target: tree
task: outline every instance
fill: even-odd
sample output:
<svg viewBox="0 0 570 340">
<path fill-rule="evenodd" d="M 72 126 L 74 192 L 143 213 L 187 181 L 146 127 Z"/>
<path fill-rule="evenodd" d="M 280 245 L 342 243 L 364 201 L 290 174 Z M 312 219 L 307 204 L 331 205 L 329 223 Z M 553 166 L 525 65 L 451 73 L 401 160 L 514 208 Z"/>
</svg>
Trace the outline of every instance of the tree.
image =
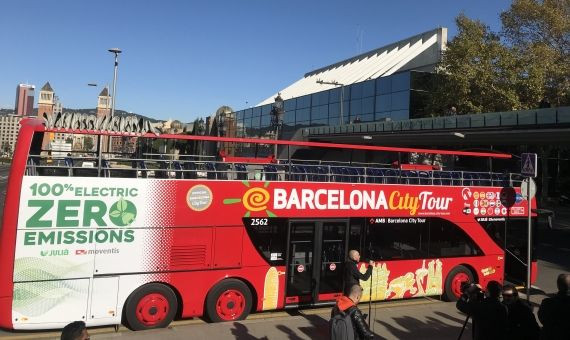
<svg viewBox="0 0 570 340">
<path fill-rule="evenodd" d="M 93 149 L 94 145 L 93 139 L 90 137 L 86 137 L 88 136 L 84 137 L 84 150 L 87 151 L 91 151 Z"/>
<path fill-rule="evenodd" d="M 493 32 L 482 22 L 469 19 L 463 14 L 455 18 L 459 33 L 449 43 L 436 72 L 442 79 L 437 82 L 436 90 L 428 109 L 435 114 L 441 114 L 453 106 L 459 114 L 503 111 L 536 108 L 543 99 L 555 105 L 570 105 L 570 0 L 514 0 L 510 8 L 500 15 L 503 27 L 500 33 Z"/>
<path fill-rule="evenodd" d="M 537 87 L 543 98 L 558 106 L 570 104 L 570 0 L 514 0 L 509 10 L 500 14 L 503 27 L 503 35 L 520 57 L 528 73 L 529 81 L 527 85 Z"/>
<path fill-rule="evenodd" d="M 500 37 L 481 22 L 469 19 L 465 15 L 461 15 L 456 18 L 459 33 L 448 45 L 441 62 L 438 66 L 437 73 L 443 76 L 438 83 L 432 106 L 432 112 L 444 112 L 446 108 L 454 106 L 459 114 L 504 111 L 522 108 L 516 89 L 513 85 L 517 83 L 518 65 L 517 61 L 510 49 L 501 44 Z"/>
</svg>

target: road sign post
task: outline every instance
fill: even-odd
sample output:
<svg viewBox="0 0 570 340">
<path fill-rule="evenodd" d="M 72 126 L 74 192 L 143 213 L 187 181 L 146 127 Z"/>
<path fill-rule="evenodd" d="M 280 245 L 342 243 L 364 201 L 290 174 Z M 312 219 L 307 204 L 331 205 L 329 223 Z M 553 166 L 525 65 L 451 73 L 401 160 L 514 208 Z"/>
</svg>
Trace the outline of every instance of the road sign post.
<svg viewBox="0 0 570 340">
<path fill-rule="evenodd" d="M 523 153 L 521 156 L 521 174 L 529 177 L 521 184 L 521 192 L 524 196 L 524 191 L 526 191 L 526 198 L 528 203 L 527 213 L 528 215 L 527 248 L 527 275 L 526 290 L 527 300 L 530 304 L 531 277 L 532 263 L 532 217 L 531 219 L 532 210 L 531 201 L 536 191 L 536 187 L 532 178 L 537 176 L 537 153 Z M 526 186 L 526 190 L 522 188 Z"/>
</svg>

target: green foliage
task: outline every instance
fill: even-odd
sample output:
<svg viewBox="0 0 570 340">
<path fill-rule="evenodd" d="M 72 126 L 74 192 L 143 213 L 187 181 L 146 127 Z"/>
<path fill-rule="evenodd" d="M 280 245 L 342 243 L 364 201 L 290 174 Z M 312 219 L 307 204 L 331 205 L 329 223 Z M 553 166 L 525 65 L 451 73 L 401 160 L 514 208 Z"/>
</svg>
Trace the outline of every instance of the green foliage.
<svg viewBox="0 0 570 340">
<path fill-rule="evenodd" d="M 570 0 L 515 0 L 508 11 L 501 14 L 501 19 L 503 26 L 503 35 L 519 55 L 529 73 L 529 86 L 539 86 L 541 93 L 550 103 L 560 106 L 570 104 Z"/>
<path fill-rule="evenodd" d="M 429 110 L 435 114 L 445 113 L 453 105 L 459 114 L 505 111 L 534 108 L 544 99 L 555 105 L 570 105 L 570 0 L 515 0 L 509 9 L 500 15 L 504 30 L 500 33 L 492 32 L 483 22 L 469 19 L 463 14 L 455 18 L 459 33 L 449 43 L 436 72 L 444 79 L 439 81 Z"/>
</svg>

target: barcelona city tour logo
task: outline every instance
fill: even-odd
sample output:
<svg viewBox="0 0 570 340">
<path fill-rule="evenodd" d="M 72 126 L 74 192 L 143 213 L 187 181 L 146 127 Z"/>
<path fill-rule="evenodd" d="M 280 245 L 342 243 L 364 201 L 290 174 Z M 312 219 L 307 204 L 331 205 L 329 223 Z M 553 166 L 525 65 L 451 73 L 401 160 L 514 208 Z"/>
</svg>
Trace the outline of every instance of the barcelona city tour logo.
<svg viewBox="0 0 570 340">
<path fill-rule="evenodd" d="M 228 198 L 223 200 L 223 203 L 227 205 L 239 203 L 242 203 L 246 210 L 244 217 L 249 217 L 251 214 L 251 212 L 259 212 L 264 211 L 268 217 L 277 217 L 274 213 L 267 209 L 267 205 L 270 200 L 270 195 L 267 189 L 270 183 L 268 182 L 264 182 L 263 187 L 251 187 L 249 181 L 241 181 L 248 189 L 244 194 L 242 198 Z"/>
</svg>

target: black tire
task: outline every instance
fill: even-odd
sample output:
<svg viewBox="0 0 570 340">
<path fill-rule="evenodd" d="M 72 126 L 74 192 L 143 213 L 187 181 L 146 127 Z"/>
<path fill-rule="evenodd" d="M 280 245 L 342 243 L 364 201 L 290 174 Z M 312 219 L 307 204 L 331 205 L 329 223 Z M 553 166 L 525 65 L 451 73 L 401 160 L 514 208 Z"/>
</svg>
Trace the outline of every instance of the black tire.
<svg viewBox="0 0 570 340">
<path fill-rule="evenodd" d="M 206 300 L 205 309 L 207 318 L 212 322 L 219 322 L 241 320 L 245 319 L 249 314 L 252 308 L 252 295 L 250 290 L 244 282 L 236 279 L 227 279 L 222 281 L 212 288 L 208 294 Z"/>
<path fill-rule="evenodd" d="M 164 284 L 155 283 L 151 283 L 140 287 L 133 292 L 129 297 L 125 305 L 125 317 L 129 328 L 136 331 L 157 328 L 163 328 L 168 326 L 174 318 L 177 312 L 178 304 L 176 295 L 172 289 Z"/>
<path fill-rule="evenodd" d="M 458 265 L 451 270 L 447 276 L 445 282 L 444 291 L 442 296 L 445 301 L 457 301 L 461 294 L 460 289 L 461 285 L 466 282 L 470 283 L 474 283 L 474 277 L 472 272 L 466 267 L 462 265 Z"/>
</svg>

